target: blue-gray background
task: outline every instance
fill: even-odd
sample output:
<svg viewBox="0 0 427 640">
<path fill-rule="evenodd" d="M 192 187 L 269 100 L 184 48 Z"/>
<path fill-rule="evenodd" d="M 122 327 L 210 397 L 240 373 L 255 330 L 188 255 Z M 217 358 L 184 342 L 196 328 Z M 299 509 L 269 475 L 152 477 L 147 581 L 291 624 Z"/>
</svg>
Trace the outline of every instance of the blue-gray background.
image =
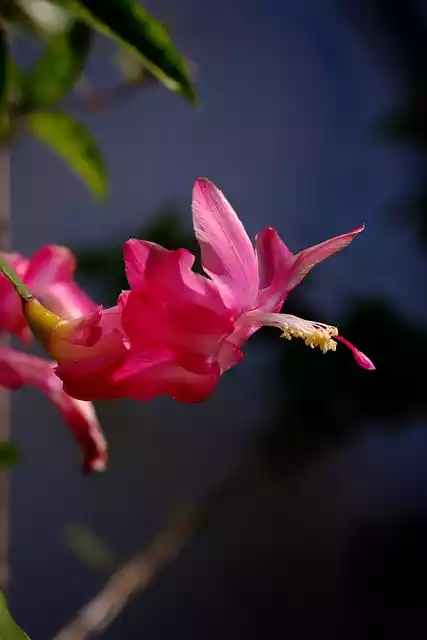
<svg viewBox="0 0 427 640">
<path fill-rule="evenodd" d="M 85 188 L 62 163 L 31 139 L 24 139 L 13 152 L 13 248 L 29 255 L 45 242 L 102 248 L 147 222 L 160 207 L 172 201 L 182 206 L 184 225 L 190 225 L 191 184 L 197 176 L 207 176 L 221 188 L 234 205 L 252 238 L 266 224 L 276 227 L 291 249 L 295 251 L 366 222 L 366 230 L 349 249 L 319 267 L 301 291 L 306 301 L 324 313 L 322 318 L 337 324 L 355 296 L 382 296 L 397 308 L 402 317 L 423 325 L 426 309 L 426 262 L 411 225 L 402 224 L 398 200 L 412 186 L 418 165 L 411 154 L 399 152 L 373 133 L 373 124 L 397 101 L 398 83 L 366 45 L 338 3 L 282 0 L 183 1 L 151 0 L 144 4 L 172 30 L 180 49 L 196 63 L 200 107 L 197 111 L 158 85 L 101 116 L 82 116 L 101 144 L 110 169 L 110 197 L 104 205 L 92 201 Z M 390 431 L 380 414 L 347 438 L 322 448 L 286 480 L 272 481 L 255 477 L 233 506 L 183 552 L 105 633 L 105 638 L 258 638 L 279 635 L 292 640 L 327 634 L 332 638 L 369 638 L 370 629 L 355 593 L 357 581 L 349 559 L 352 541 L 362 522 L 381 523 L 408 515 L 422 520 L 427 508 L 427 432 L 422 418 L 402 417 L 404 429 Z M 102 405 L 99 410 L 110 445 L 110 467 L 106 474 L 81 478 L 75 446 L 54 409 L 36 392 L 25 390 L 13 395 L 13 437 L 23 450 L 23 463 L 12 473 L 11 604 L 15 615 L 34 640 L 51 637 L 102 585 L 106 576 L 84 566 L 63 544 L 64 526 L 84 521 L 125 558 L 146 545 L 177 503 L 202 499 L 206 492 L 256 449 L 253 434 L 275 415 L 277 401 L 285 392 L 274 365 L 275 353 L 289 346 L 278 339 L 249 346 L 241 364 L 223 378 L 213 397 L 201 405 L 187 408 L 164 398 L 145 404 L 127 402 Z M 380 321 L 363 330 L 391 354 L 408 336 L 384 334 Z M 99 86 L 109 81 L 105 43 L 99 43 L 91 64 L 91 76 Z M 350 357 L 339 359 L 341 385 L 353 384 L 355 365 Z M 313 377 L 307 377 L 306 402 L 313 402 Z M 336 403 L 333 382 L 321 403 Z M 361 376 L 384 376 L 381 370 Z"/>
</svg>

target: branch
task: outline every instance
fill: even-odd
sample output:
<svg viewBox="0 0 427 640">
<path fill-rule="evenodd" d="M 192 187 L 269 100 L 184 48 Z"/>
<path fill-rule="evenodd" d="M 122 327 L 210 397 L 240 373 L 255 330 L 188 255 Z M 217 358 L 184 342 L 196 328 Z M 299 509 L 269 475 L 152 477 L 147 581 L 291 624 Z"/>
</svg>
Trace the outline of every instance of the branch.
<svg viewBox="0 0 427 640">
<path fill-rule="evenodd" d="M 248 490 L 248 483 L 253 481 L 254 473 L 258 472 L 259 466 L 256 460 L 249 459 L 212 490 L 202 504 L 188 512 L 186 516 L 175 520 L 156 536 L 147 549 L 139 553 L 121 567 L 109 580 L 101 591 L 91 601 L 81 608 L 72 622 L 64 628 L 55 636 L 54 640 L 87 640 L 92 636 L 99 634 L 121 613 L 131 599 L 140 591 L 146 589 L 154 577 L 170 562 L 178 555 L 191 538 L 205 527 L 229 505 L 233 506 L 237 497 Z"/>
<path fill-rule="evenodd" d="M 56 636 L 54 640 L 85 640 L 91 636 L 101 633 L 121 612 L 138 591 L 145 589 L 157 573 L 178 554 L 195 531 L 195 518 L 190 518 L 183 522 L 176 522 L 157 535 L 148 548 L 135 556 L 118 570 L 109 580 L 101 591 L 78 612 L 76 618 Z"/>
</svg>

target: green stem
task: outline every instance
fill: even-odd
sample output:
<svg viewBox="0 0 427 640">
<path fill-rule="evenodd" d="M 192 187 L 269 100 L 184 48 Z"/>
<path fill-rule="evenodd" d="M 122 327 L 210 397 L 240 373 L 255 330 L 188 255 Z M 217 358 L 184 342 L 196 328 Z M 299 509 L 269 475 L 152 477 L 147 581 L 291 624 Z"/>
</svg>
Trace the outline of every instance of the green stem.
<svg viewBox="0 0 427 640">
<path fill-rule="evenodd" d="M 29 300 L 33 298 L 33 296 L 26 286 L 19 277 L 16 272 L 10 264 L 0 255 L 0 272 L 7 278 L 14 288 L 19 297 L 24 301 Z"/>
</svg>

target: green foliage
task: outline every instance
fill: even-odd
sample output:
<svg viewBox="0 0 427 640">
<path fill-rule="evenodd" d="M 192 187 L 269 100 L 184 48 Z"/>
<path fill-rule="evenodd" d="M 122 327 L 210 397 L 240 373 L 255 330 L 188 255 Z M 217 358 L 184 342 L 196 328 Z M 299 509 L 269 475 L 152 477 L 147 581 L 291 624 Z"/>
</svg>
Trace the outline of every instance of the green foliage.
<svg viewBox="0 0 427 640">
<path fill-rule="evenodd" d="M 156 20 L 141 6 L 134 0 L 58 0 L 59 4 L 69 9 L 75 16 L 84 21 L 97 31 L 113 39 L 138 55 L 151 73 L 170 89 L 181 94 L 194 104 L 196 100 L 195 91 L 186 65 L 163 26 Z"/>
<path fill-rule="evenodd" d="M 64 112 L 45 112 L 41 111 L 30 114 L 27 119 L 28 128 L 34 135 L 67 162 L 71 169 L 84 180 L 95 196 L 104 198 L 107 188 L 107 182 L 106 167 L 98 146 L 88 131 L 80 123 Z"/>
<path fill-rule="evenodd" d="M 67 547 L 79 558 L 81 562 L 93 569 L 108 572 L 113 572 L 119 565 L 118 559 L 116 555 L 103 540 L 86 525 L 82 524 L 77 524 L 69 525 L 64 532 L 64 540 Z"/>
<path fill-rule="evenodd" d="M 20 451 L 18 447 L 12 443 L 7 441 L 0 441 L 0 470 L 5 470 L 9 469 L 17 464 L 20 460 Z"/>
<path fill-rule="evenodd" d="M 3 0 L 0 3 L 0 18 L 3 17 L 7 25 L 13 28 L 14 31 L 21 32 L 27 36 L 43 40 L 48 39 L 64 31 L 73 20 L 72 16 L 55 2 L 48 0 L 44 0 L 41 8 L 39 0 Z"/>
<path fill-rule="evenodd" d="M 92 32 L 88 26 L 80 22 L 75 22 L 69 30 L 55 37 L 48 43 L 42 56 L 29 72 L 24 79 L 24 91 L 27 108 L 42 109 L 53 106 L 59 101 L 71 90 L 83 69 L 89 52 L 92 39 Z"/>
<path fill-rule="evenodd" d="M 6 87 L 7 79 L 7 57 L 8 53 L 7 50 L 7 46 L 6 35 L 4 31 L 0 29 L 0 103 L 2 102 Z"/>
<path fill-rule="evenodd" d="M 29 636 L 19 627 L 13 619 L 7 607 L 6 599 L 0 591 L 0 636 L 1 640 L 29 640 Z"/>
</svg>

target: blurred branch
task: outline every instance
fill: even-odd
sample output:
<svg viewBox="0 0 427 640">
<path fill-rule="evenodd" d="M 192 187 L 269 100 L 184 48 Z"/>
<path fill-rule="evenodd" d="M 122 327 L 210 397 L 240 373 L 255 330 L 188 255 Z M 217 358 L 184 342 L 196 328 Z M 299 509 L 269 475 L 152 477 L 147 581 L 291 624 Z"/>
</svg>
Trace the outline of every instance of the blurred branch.
<svg viewBox="0 0 427 640">
<path fill-rule="evenodd" d="M 118 570 L 110 579 L 98 595 L 94 598 L 79 611 L 75 619 L 56 636 L 54 640 L 84 640 L 103 631 L 121 612 L 138 591 L 145 589 L 157 573 L 179 553 L 194 532 L 196 523 L 194 515 L 182 521 L 176 522 L 166 528 L 156 536 L 148 548 L 135 556 Z"/>
<path fill-rule="evenodd" d="M 220 514 L 230 505 L 232 509 L 239 496 L 248 491 L 248 484 L 253 482 L 254 475 L 259 473 L 260 465 L 256 458 L 249 457 L 211 491 L 201 504 L 178 515 L 161 532 L 157 534 L 147 549 L 143 550 L 126 563 L 113 575 L 100 592 L 79 611 L 74 619 L 55 636 L 54 640 L 86 640 L 104 631 L 118 616 L 137 593 L 147 588 L 157 574 L 179 554 L 193 536 L 200 532 L 214 520 L 218 520 Z"/>
</svg>

